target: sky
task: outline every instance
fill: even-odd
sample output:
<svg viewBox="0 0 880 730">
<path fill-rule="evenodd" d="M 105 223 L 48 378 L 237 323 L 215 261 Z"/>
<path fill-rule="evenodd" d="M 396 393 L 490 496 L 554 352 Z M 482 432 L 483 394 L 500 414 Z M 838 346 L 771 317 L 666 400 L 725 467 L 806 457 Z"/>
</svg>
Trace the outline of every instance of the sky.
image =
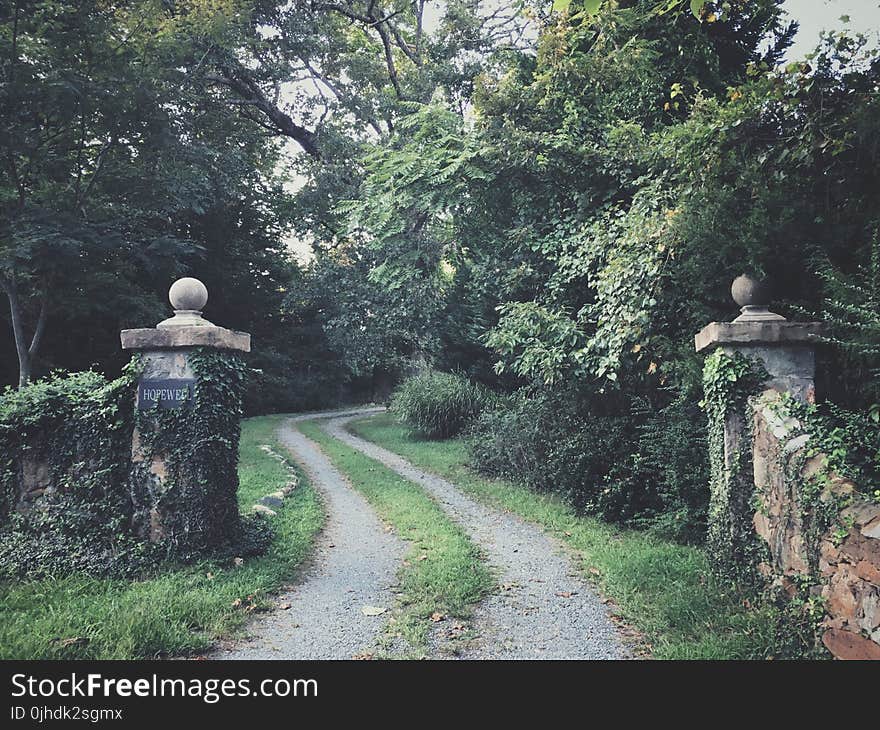
<svg viewBox="0 0 880 730">
<path fill-rule="evenodd" d="M 863 32 L 877 44 L 877 37 L 880 30 L 880 0 L 785 0 L 783 7 L 793 19 L 798 21 L 800 26 L 792 46 L 786 54 L 787 60 L 800 60 L 817 46 L 821 30 L 839 30 L 846 29 Z M 849 23 L 845 23 L 839 19 L 847 14 L 850 18 Z"/>
</svg>

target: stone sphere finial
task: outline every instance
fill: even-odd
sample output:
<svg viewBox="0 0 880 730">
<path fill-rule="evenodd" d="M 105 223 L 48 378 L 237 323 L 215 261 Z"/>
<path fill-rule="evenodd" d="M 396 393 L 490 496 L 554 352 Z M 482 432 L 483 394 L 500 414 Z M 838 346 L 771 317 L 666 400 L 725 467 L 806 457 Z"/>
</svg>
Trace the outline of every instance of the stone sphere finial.
<svg viewBox="0 0 880 730">
<path fill-rule="evenodd" d="M 183 277 L 174 282 L 169 290 L 169 300 L 175 312 L 174 316 L 159 323 L 157 327 L 161 328 L 183 326 L 214 326 L 202 317 L 202 311 L 208 300 L 208 291 L 204 284 L 198 279 L 191 277 Z"/>
<path fill-rule="evenodd" d="M 780 315 L 771 312 L 768 307 L 770 298 L 769 289 L 765 281 L 759 280 L 746 274 L 742 274 L 732 281 L 731 290 L 731 295 L 734 300 L 741 308 L 741 314 L 733 321 L 737 322 L 760 321 L 777 321 L 786 319 Z"/>
<path fill-rule="evenodd" d="M 174 282 L 169 290 L 169 300 L 175 311 L 202 311 L 208 300 L 208 291 L 204 284 L 198 279 L 191 277 L 184 277 Z"/>
<path fill-rule="evenodd" d="M 732 297 L 739 307 L 757 305 L 767 305 L 769 302 L 768 290 L 765 283 L 746 274 L 742 274 L 732 281 L 731 292 Z"/>
</svg>

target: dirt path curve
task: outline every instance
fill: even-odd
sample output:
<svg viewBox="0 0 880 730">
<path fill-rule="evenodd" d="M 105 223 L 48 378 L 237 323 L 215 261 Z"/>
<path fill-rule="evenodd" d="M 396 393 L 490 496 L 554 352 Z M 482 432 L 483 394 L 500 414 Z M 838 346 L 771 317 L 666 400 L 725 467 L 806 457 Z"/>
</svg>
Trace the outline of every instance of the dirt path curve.
<svg viewBox="0 0 880 730">
<path fill-rule="evenodd" d="M 424 488 L 471 536 L 482 549 L 499 574 L 500 589 L 486 599 L 476 612 L 473 625 L 479 637 L 459 657 L 466 659 L 603 659 L 625 658 L 629 655 L 598 596 L 574 569 L 571 556 L 561 544 L 544 533 L 541 529 L 510 514 L 485 506 L 466 495 L 453 484 L 437 476 L 422 471 L 400 456 L 353 435 L 344 428 L 348 422 L 371 414 L 359 413 L 332 417 L 323 424 L 327 432 Z"/>
<path fill-rule="evenodd" d="M 249 627 L 250 640 L 218 649 L 211 658 L 219 659 L 348 659 L 373 649 L 377 638 L 387 622 L 387 615 L 367 616 L 361 611 L 364 606 L 392 608 L 395 599 L 392 590 L 406 550 L 404 542 L 386 529 L 362 496 L 353 489 L 316 445 L 298 431 L 292 423 L 330 414 L 302 414 L 286 420 L 279 431 L 282 442 L 308 474 L 313 487 L 322 495 L 327 513 L 327 522 L 317 541 L 311 561 L 299 579 L 300 583 L 279 598 L 280 602 L 292 604 L 289 610 L 279 610 L 257 617 Z"/>
</svg>

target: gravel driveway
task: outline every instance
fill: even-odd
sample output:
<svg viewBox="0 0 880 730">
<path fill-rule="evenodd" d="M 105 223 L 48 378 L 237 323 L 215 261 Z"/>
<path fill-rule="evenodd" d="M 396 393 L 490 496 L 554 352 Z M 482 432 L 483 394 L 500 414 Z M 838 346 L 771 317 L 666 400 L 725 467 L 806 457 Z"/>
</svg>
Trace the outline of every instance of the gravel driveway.
<svg viewBox="0 0 880 730">
<path fill-rule="evenodd" d="M 421 485 L 485 552 L 498 574 L 500 587 L 477 608 L 473 623 L 477 638 L 457 656 L 466 659 L 615 659 L 629 656 L 599 597 L 574 569 L 571 556 L 562 545 L 537 527 L 513 515 L 479 503 L 442 478 L 422 471 L 400 456 L 351 434 L 344 428 L 350 421 L 375 413 L 375 408 L 368 413 L 339 415 L 326 421 L 324 427 L 330 434 L 381 463 L 406 478 Z"/>
<path fill-rule="evenodd" d="M 333 436 L 421 486 L 460 525 L 483 550 L 496 573 L 499 587 L 481 603 L 466 630 L 475 637 L 468 642 L 446 640 L 444 622 L 437 623 L 433 644 L 433 658 L 488 659 L 617 659 L 629 656 L 599 597 L 577 572 L 564 546 L 537 527 L 511 514 L 479 503 L 446 480 L 421 470 L 402 457 L 351 434 L 345 427 L 351 421 L 383 410 L 374 408 L 331 413 L 305 414 L 287 419 L 280 430 L 281 440 L 296 461 L 305 469 L 315 489 L 322 495 L 328 516 L 309 565 L 299 577 L 300 584 L 279 598 L 279 603 L 291 606 L 256 618 L 249 627 L 250 639 L 215 651 L 213 659 L 348 659 L 374 652 L 388 614 L 367 616 L 363 607 L 392 608 L 397 574 L 404 558 L 407 545 L 384 526 L 364 499 L 313 442 L 296 430 L 294 422 L 325 417 L 322 427 Z"/>
<path fill-rule="evenodd" d="M 249 640 L 222 648 L 213 654 L 214 659 L 348 659 L 373 651 L 378 636 L 386 624 L 388 615 L 366 616 L 363 607 L 392 608 L 395 598 L 392 592 L 406 549 L 405 543 L 385 528 L 366 501 L 333 466 L 316 445 L 298 431 L 292 422 L 314 418 L 308 414 L 285 420 L 280 433 L 282 442 L 308 474 L 310 482 L 323 498 L 328 520 L 317 541 L 310 564 L 299 577 L 300 584 L 278 598 L 279 605 L 290 604 L 290 608 L 259 616 L 248 626 Z"/>
</svg>

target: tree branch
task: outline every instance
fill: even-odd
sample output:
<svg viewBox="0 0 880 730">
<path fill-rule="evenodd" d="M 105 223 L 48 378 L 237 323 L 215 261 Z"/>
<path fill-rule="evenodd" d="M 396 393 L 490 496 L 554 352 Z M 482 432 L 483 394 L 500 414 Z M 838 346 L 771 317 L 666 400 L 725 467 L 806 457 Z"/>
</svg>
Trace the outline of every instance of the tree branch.
<svg viewBox="0 0 880 730">
<path fill-rule="evenodd" d="M 209 75 L 205 77 L 207 81 L 223 85 L 230 89 L 247 102 L 249 106 L 259 109 L 271 123 L 271 128 L 278 133 L 293 139 L 300 145 L 305 152 L 316 159 L 321 159 L 321 154 L 315 133 L 298 124 L 287 114 L 269 100 L 255 82 L 241 71 L 223 67 L 221 76 Z"/>
<path fill-rule="evenodd" d="M 31 343 L 28 349 L 28 355 L 31 359 L 35 357 L 39 349 L 45 329 L 48 311 L 48 303 L 49 297 L 48 284 L 46 284 L 42 293 L 39 315 Z"/>
</svg>

